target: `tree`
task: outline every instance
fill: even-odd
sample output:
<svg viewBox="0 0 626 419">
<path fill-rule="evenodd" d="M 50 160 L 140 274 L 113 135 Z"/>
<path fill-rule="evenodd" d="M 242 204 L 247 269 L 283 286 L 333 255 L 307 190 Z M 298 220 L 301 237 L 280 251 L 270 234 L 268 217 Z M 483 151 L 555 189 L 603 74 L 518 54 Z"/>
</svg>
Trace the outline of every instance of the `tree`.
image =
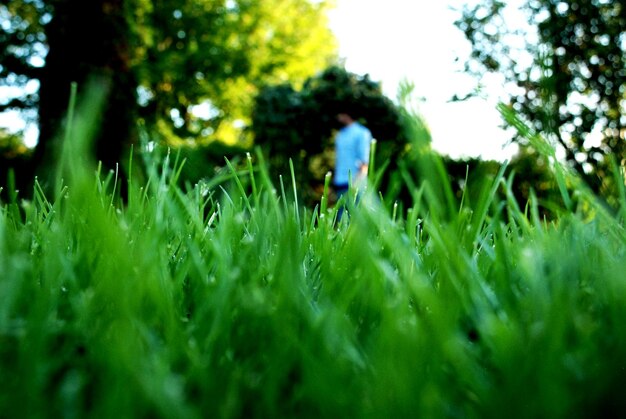
<svg viewBox="0 0 626 419">
<path fill-rule="evenodd" d="M 130 30 L 123 0 L 47 0 L 54 16 L 45 27 L 48 51 L 39 79 L 41 84 L 38 104 L 41 147 L 37 148 L 35 155 L 38 163 L 45 159 L 44 171 L 55 150 L 53 142 L 58 136 L 69 100 L 71 83 L 76 82 L 81 89 L 86 86 L 89 80 L 95 80 L 108 91 L 107 105 L 102 116 L 102 123 L 96 141 L 96 156 L 107 168 L 113 168 L 123 155 L 124 146 L 134 141 L 137 104 L 135 89 L 137 84 L 132 64 L 132 50 L 128 34 Z"/>
<path fill-rule="evenodd" d="M 39 101 L 39 83 L 47 50 L 47 39 L 44 32 L 44 26 L 51 20 L 51 8 L 41 0 L 13 0 L 0 5 L 0 88 L 3 94 L 0 98 L 0 113 L 7 113 L 14 118 L 22 118 L 28 124 L 35 124 L 37 120 L 37 108 Z M 17 173 L 18 189 L 24 189 L 30 181 L 26 182 L 24 172 L 33 168 L 28 161 L 31 155 L 25 146 L 23 139 L 24 132 L 12 132 L 0 127 L 0 187 L 4 187 L 11 171 Z"/>
<path fill-rule="evenodd" d="M 554 174 L 550 169 L 548 161 L 531 148 L 522 148 L 519 154 L 515 156 L 507 166 L 503 176 L 510 185 L 512 194 L 518 206 L 523 211 L 530 205 L 536 205 L 539 215 L 543 218 L 553 220 L 566 209 L 560 194 Z M 455 160 L 449 157 L 443 157 L 443 161 L 454 194 L 458 201 L 471 208 L 484 197 L 480 196 L 485 184 L 492 185 L 502 167 L 502 163 L 497 161 L 475 158 Z M 504 188 L 500 188 L 497 192 L 500 200 L 507 200 Z"/>
<path fill-rule="evenodd" d="M 464 32 L 472 47 L 471 59 L 467 64 L 467 70 L 479 74 L 489 72 L 502 74 L 509 86 L 510 104 L 515 111 L 527 119 L 535 129 L 543 134 L 556 146 L 562 150 L 568 162 L 592 188 L 610 195 L 609 156 L 614 155 L 622 168 L 626 163 L 626 0 L 578 0 L 571 2 L 556 0 L 526 0 L 522 8 L 531 24 L 530 28 L 509 28 L 505 26 L 507 13 L 511 12 L 505 2 L 497 0 L 484 0 L 473 7 L 466 6 L 456 25 Z M 515 45 L 523 47 L 516 50 Z M 523 139 L 517 138 L 523 145 Z"/>
<path fill-rule="evenodd" d="M 97 77 L 109 89 L 109 101 L 98 140 L 98 157 L 110 166 L 119 160 L 125 145 L 133 141 L 138 115 L 155 139 L 161 139 L 171 145 L 208 142 L 217 139 L 237 142 L 250 115 L 254 94 L 265 84 L 280 82 L 302 83 L 306 78 L 327 65 L 335 56 L 335 43 L 326 21 L 327 1 L 271 0 L 261 2 L 250 0 L 89 0 L 15 0 L 7 6 L 0 6 L 0 54 L 3 59 L 0 68 L 0 83 L 11 83 L 24 93 L 24 86 L 34 81 L 41 86 L 34 94 L 14 98 L 8 103 L 0 103 L 6 109 L 17 106 L 37 110 L 40 127 L 40 140 L 34 156 L 41 159 L 51 154 L 51 142 L 60 126 L 67 107 L 70 83 L 76 81 L 81 87 L 89 78 Z"/>
<path fill-rule="evenodd" d="M 0 4 L 0 85 L 3 95 L 0 99 L 0 113 L 9 112 L 18 112 L 31 123 L 36 121 L 36 108 L 38 101 L 38 83 L 47 50 L 43 27 L 51 18 L 50 10 L 43 1 L 33 0 L 13 0 L 5 4 Z"/>
<path fill-rule="evenodd" d="M 145 118 L 153 122 L 166 141 L 176 144 L 188 139 L 210 141 L 217 139 L 231 143 L 239 142 L 243 131 L 235 128 L 245 126 L 249 121 L 254 95 L 265 85 L 281 82 L 300 84 L 308 77 L 325 67 L 335 58 L 336 47 L 333 35 L 328 28 L 326 14 L 329 2 L 313 2 L 305 0 L 229 1 L 178 0 L 174 1 L 158 1 L 137 21 L 136 30 L 142 37 L 142 59 L 137 63 Z"/>
<path fill-rule="evenodd" d="M 11 182 L 15 182 L 14 174 L 23 170 L 29 164 L 30 151 L 23 143 L 19 134 L 13 133 L 0 127 L 0 186 L 0 202 L 6 202 L 7 198 L 11 197 L 14 191 L 9 191 L 7 187 L 10 186 Z M 14 185 L 19 190 L 21 185 Z M 13 175 L 13 178 L 10 182 L 9 180 Z"/>
<path fill-rule="evenodd" d="M 322 184 L 324 175 L 333 168 L 332 143 L 334 130 L 338 128 L 336 118 L 339 112 L 349 111 L 367 126 L 380 144 L 377 148 L 376 163 L 385 164 L 396 162 L 405 147 L 407 142 L 400 119 L 400 112 L 397 106 L 383 94 L 380 83 L 371 80 L 368 75 L 361 76 L 347 71 L 343 67 L 333 66 L 306 81 L 300 89 L 289 84 L 265 87 L 257 97 L 251 125 L 255 143 L 264 147 L 275 173 L 285 175 L 289 173 L 288 160 L 293 159 L 300 183 L 308 186 L 312 183 Z"/>
<path fill-rule="evenodd" d="M 76 82 L 83 88 L 89 79 L 100 79 L 102 84 L 108 86 L 109 98 L 97 144 L 97 157 L 110 167 L 119 161 L 124 144 L 132 140 L 135 125 L 136 105 L 135 93 L 136 83 L 130 60 L 129 27 L 124 8 L 126 3 L 121 0 L 96 0 L 87 2 L 79 0 L 18 0 L 0 8 L 0 54 L 3 58 L 0 74 L 0 83 L 13 87 L 15 94 L 0 110 L 15 109 L 20 110 L 22 118 L 30 118 L 39 122 L 39 141 L 28 169 L 32 172 L 33 166 L 38 166 L 43 181 L 55 157 L 55 141 L 62 127 L 62 121 L 68 106 L 71 82 Z M 28 177 L 26 173 L 21 173 L 20 180 Z"/>
</svg>

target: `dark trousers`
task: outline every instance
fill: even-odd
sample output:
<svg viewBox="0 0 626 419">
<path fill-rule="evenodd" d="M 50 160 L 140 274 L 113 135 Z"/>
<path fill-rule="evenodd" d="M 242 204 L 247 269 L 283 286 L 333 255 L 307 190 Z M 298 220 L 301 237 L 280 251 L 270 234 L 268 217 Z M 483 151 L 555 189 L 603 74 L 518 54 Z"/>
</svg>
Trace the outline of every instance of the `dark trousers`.
<svg viewBox="0 0 626 419">
<path fill-rule="evenodd" d="M 347 184 L 344 184 L 340 185 L 334 185 L 335 192 L 337 199 L 338 204 L 339 202 L 342 198 L 343 197 L 347 198 L 347 194 L 349 189 L 349 185 Z M 337 214 L 337 221 L 338 223 L 341 219 L 348 203 L 347 202 L 343 202 L 339 208 Z"/>
</svg>

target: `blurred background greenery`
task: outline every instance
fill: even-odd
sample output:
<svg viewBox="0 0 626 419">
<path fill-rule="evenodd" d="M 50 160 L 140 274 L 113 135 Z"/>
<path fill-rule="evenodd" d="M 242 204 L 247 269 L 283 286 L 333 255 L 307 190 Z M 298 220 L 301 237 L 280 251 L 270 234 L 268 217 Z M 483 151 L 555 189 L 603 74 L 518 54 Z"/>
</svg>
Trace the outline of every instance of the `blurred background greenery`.
<svg viewBox="0 0 626 419">
<path fill-rule="evenodd" d="M 224 155 L 236 161 L 255 145 L 262 146 L 275 176 L 287 173 L 288 159 L 293 158 L 303 196 L 318 200 L 325 173 L 332 168 L 333 115 L 338 106 L 358 107 L 359 118 L 370 127 L 379 142 L 377 167 L 388 167 L 377 185 L 393 200 L 407 196 L 394 180 L 397 164 L 416 165 L 415 153 L 409 152 L 399 107 L 411 92 L 392 99 L 384 96 L 380 83 L 365 75 L 346 72 L 338 55 L 336 40 L 327 22 L 334 1 L 284 0 L 182 0 L 160 1 L 136 0 L 14 0 L 0 7 L 0 110 L 38 125 L 38 143 L 26 145 L 25 132 L 0 130 L 0 184 L 5 185 L 9 171 L 13 171 L 22 195 L 27 197 L 35 174 L 46 188 L 48 175 L 58 153 L 57 134 L 61 131 L 72 81 L 81 87 L 94 78 L 108 89 L 108 98 L 94 152 L 105 168 L 114 169 L 120 161 L 122 175 L 131 145 L 137 152 L 148 152 L 159 146 L 178 150 L 188 161 L 181 179 L 195 182 L 224 168 Z M 533 59 L 525 64 L 513 54 L 512 31 L 505 18 L 506 1 L 465 1 L 456 24 L 471 45 L 472 53 L 465 70 L 479 77 L 496 72 L 518 87 L 506 103 L 563 152 L 562 158 L 609 204 L 614 203 L 617 189 L 610 179 L 610 155 L 623 169 L 625 156 L 626 28 L 625 1 L 581 1 L 527 0 L 520 6 L 537 34 L 522 45 Z M 527 199 L 532 189 L 542 201 L 555 206 L 554 183 L 547 169 L 550 163 L 540 156 L 523 137 L 512 135 L 521 148 L 506 170 L 516 173 L 514 189 L 519 199 Z M 453 184 L 461 194 L 466 185 L 466 168 L 471 168 L 474 176 L 495 176 L 501 163 L 445 158 Z M 428 121 L 424 121 L 423 140 L 428 143 Z M 472 95 L 451 97 L 451 101 L 468 99 Z"/>
</svg>

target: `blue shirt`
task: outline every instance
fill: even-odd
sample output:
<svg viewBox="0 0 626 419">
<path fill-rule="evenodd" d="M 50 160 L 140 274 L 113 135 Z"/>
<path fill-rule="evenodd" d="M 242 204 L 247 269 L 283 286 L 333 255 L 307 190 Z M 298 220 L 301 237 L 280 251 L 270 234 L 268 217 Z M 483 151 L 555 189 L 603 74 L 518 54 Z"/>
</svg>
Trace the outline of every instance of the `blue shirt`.
<svg viewBox="0 0 626 419">
<path fill-rule="evenodd" d="M 371 132 L 365 127 L 357 122 L 354 122 L 339 131 L 335 139 L 335 148 L 336 154 L 334 178 L 333 183 L 336 185 L 347 185 L 351 178 L 353 182 L 359 171 L 360 166 L 369 163 L 369 157 L 370 143 L 372 139 Z"/>
</svg>

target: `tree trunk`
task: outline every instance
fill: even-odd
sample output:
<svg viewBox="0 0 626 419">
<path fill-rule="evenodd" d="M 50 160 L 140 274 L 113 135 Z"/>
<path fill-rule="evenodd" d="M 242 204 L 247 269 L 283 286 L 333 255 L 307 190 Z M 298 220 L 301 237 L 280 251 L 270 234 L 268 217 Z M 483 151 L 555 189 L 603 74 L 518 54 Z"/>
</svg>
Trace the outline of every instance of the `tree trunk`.
<svg viewBox="0 0 626 419">
<path fill-rule="evenodd" d="M 45 178 L 54 165 L 63 131 L 63 120 L 68 108 L 71 82 L 77 82 L 79 95 L 89 79 L 93 77 L 104 79 L 109 86 L 109 95 L 98 133 L 94 139 L 95 145 L 94 150 L 96 157 L 104 166 L 113 169 L 123 156 L 124 148 L 135 139 L 136 93 L 136 82 L 130 67 L 131 51 L 129 44 L 129 29 L 123 8 L 123 0 L 54 0 L 50 2 L 54 7 L 53 19 L 47 27 L 49 51 L 41 80 L 39 109 L 40 139 L 35 152 L 35 161 L 40 176 L 44 182 L 52 180 Z"/>
</svg>

